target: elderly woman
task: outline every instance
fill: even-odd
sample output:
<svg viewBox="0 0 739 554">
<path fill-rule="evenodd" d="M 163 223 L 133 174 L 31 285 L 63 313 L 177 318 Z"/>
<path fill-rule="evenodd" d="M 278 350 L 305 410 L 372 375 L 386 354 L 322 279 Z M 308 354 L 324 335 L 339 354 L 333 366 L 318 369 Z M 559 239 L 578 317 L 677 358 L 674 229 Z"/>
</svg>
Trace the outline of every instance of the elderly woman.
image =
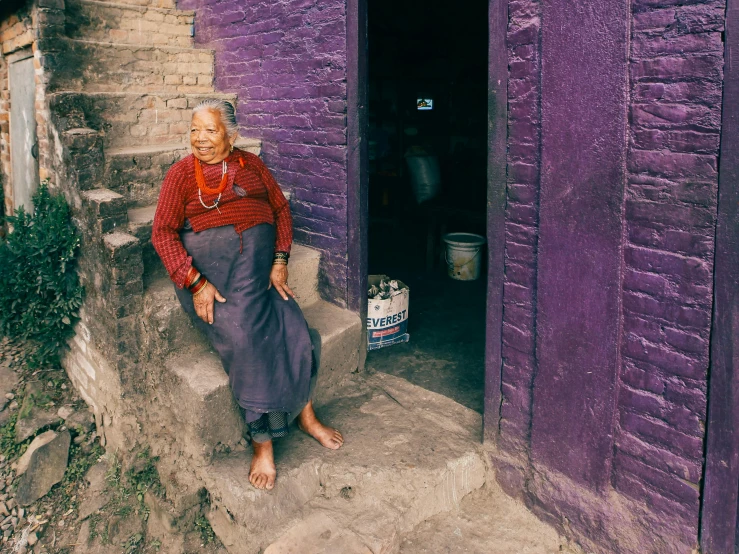
<svg viewBox="0 0 739 554">
<path fill-rule="evenodd" d="M 337 449 L 343 444 L 342 435 L 336 430 L 323 425 L 316 417 L 310 398 L 317 371 L 307 324 L 288 284 L 288 261 L 292 238 L 292 220 L 288 204 L 273 176 L 257 156 L 234 148 L 238 130 L 233 106 L 228 102 L 210 99 L 202 102 L 193 110 L 190 137 L 192 153 L 172 166 L 164 179 L 153 224 L 152 241 L 175 285 L 179 301 L 220 355 L 234 395 L 243 410 L 253 448 L 249 481 L 257 488 L 273 489 L 276 476 L 272 439 L 286 435 L 289 423 L 296 417 L 300 428 L 328 448 Z"/>
</svg>

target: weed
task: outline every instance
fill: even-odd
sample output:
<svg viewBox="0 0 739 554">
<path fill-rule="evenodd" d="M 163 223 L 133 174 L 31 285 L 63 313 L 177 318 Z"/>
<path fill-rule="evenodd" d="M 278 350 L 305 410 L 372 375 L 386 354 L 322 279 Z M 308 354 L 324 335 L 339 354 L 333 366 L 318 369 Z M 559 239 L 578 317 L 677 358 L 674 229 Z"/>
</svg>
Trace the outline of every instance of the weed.
<svg viewBox="0 0 739 554">
<path fill-rule="evenodd" d="M 127 473 L 127 479 L 141 504 L 147 490 L 160 497 L 164 496 L 164 488 L 161 483 L 159 474 L 155 464 L 158 460 L 158 457 L 151 457 L 148 446 L 138 454 L 134 464 Z"/>
<path fill-rule="evenodd" d="M 34 407 L 47 408 L 54 405 L 51 397 L 44 392 L 32 392 L 24 398 L 18 417 L 20 419 L 27 419 L 31 414 Z"/>
<path fill-rule="evenodd" d="M 144 544 L 144 536 L 140 533 L 136 533 L 129 538 L 124 545 L 125 553 L 128 554 L 133 554 L 140 551 Z"/>
<path fill-rule="evenodd" d="M 89 518 L 89 526 L 88 543 L 91 543 L 96 537 L 101 536 L 102 541 L 102 533 L 98 531 L 98 526 L 103 520 L 103 516 L 98 513 L 93 513 Z M 107 536 L 107 530 L 103 532 L 105 532 Z"/>
<path fill-rule="evenodd" d="M 30 442 L 30 438 L 21 443 L 15 443 L 15 425 L 19 415 L 16 413 L 11 415 L 7 422 L 0 428 L 0 452 L 9 460 L 15 459 L 23 454 L 26 450 Z"/>
<path fill-rule="evenodd" d="M 214 532 L 208 520 L 204 514 L 199 514 L 197 518 L 195 519 L 194 524 L 197 529 L 198 530 L 203 544 L 209 544 L 215 541 L 216 537 Z"/>
<path fill-rule="evenodd" d="M 59 486 L 60 490 L 60 495 L 57 501 L 64 511 L 72 507 L 73 501 L 78 484 L 87 472 L 101 457 L 105 452 L 104 448 L 97 442 L 88 452 L 83 447 L 79 445 L 72 444 L 69 452 L 69 463 L 63 481 Z"/>
</svg>

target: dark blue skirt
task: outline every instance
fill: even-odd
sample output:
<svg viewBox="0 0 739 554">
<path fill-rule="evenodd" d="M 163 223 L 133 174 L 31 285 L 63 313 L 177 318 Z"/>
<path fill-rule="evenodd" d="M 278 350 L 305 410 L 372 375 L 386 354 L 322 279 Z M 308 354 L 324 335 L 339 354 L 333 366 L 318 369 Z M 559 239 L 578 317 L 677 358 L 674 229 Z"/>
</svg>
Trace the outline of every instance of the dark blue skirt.
<svg viewBox="0 0 739 554">
<path fill-rule="evenodd" d="M 312 346 L 307 324 L 300 308 L 293 298 L 286 301 L 272 288 L 268 289 L 274 251 L 275 231 L 273 225 L 261 224 L 237 234 L 232 226 L 212 228 L 198 233 L 186 228 L 180 234 L 184 247 L 193 259 L 193 264 L 218 290 L 227 301 L 223 303 L 215 302 L 213 325 L 206 324 L 195 314 L 191 292 L 177 289 L 178 299 L 195 324 L 207 337 L 220 356 L 235 398 L 244 411 L 246 421 L 256 433 L 252 438 L 260 442 L 272 438 L 264 433 L 265 425 L 274 429 L 273 436 L 280 436 L 287 424 L 307 403 L 310 397 L 313 368 Z M 285 414 L 284 419 L 276 414 Z"/>
</svg>

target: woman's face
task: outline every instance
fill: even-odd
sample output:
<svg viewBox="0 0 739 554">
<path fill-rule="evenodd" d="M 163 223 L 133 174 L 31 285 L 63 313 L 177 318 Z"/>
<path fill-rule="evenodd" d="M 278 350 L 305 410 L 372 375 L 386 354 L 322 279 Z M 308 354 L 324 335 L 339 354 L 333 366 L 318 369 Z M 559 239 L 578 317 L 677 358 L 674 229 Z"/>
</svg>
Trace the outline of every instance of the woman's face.
<svg viewBox="0 0 739 554">
<path fill-rule="evenodd" d="M 219 163 L 229 155 L 232 142 L 229 138 L 219 112 L 210 109 L 195 112 L 192 117 L 190 136 L 191 145 L 194 156 L 203 162 L 209 164 Z"/>
</svg>

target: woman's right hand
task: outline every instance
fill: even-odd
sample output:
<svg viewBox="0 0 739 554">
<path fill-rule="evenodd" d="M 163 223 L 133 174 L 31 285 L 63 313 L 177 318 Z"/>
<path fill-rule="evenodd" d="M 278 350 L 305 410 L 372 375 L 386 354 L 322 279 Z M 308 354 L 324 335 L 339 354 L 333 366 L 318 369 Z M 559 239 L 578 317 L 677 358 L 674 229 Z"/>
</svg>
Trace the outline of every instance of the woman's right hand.
<svg viewBox="0 0 739 554">
<path fill-rule="evenodd" d="M 196 313 L 203 321 L 209 324 L 213 324 L 214 304 L 215 300 L 222 303 L 226 302 L 226 299 L 220 294 L 212 283 L 208 282 L 203 289 L 197 295 L 193 296 L 193 302 Z"/>
</svg>

